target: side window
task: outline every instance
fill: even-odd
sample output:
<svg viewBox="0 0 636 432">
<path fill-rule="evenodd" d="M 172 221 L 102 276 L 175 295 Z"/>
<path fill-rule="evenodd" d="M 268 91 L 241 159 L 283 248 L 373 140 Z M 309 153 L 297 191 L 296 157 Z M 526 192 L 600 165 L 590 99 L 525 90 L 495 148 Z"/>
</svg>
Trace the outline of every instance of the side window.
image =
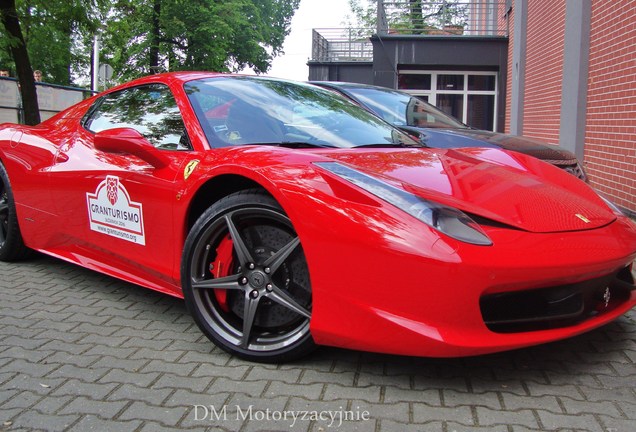
<svg viewBox="0 0 636 432">
<path fill-rule="evenodd" d="M 191 148 L 181 115 L 171 91 L 167 86 L 160 84 L 153 84 L 128 89 L 106 95 L 88 114 L 83 123 L 85 128 L 95 133 L 108 129 L 126 127 L 133 128 L 140 132 L 151 143 L 158 149 L 175 150 L 187 150 Z"/>
</svg>

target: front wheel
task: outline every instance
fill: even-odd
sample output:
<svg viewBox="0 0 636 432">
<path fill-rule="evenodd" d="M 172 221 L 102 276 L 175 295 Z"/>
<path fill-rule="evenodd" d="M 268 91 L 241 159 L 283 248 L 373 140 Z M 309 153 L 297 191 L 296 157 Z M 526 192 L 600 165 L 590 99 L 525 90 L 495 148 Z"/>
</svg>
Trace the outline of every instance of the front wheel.
<svg viewBox="0 0 636 432">
<path fill-rule="evenodd" d="M 308 266 L 298 237 L 289 219 L 275 200 L 263 192 L 253 190 L 233 194 L 220 200 L 203 213 L 193 227 L 186 241 L 182 261 L 182 286 L 186 304 L 195 321 L 207 337 L 224 350 L 251 361 L 280 362 L 292 360 L 308 354 L 315 348 L 309 329 L 312 305 L 312 297 Z"/>
</svg>

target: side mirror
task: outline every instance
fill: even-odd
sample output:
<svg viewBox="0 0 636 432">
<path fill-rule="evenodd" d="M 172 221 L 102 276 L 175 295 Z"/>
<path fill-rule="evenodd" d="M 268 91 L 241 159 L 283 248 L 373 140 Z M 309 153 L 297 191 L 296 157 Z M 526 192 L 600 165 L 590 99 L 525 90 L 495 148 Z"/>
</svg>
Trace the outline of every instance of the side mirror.
<svg viewBox="0 0 636 432">
<path fill-rule="evenodd" d="M 169 165 L 170 159 L 159 150 L 158 150 L 139 132 L 132 128 L 114 128 L 101 131 L 95 134 L 94 144 L 95 148 L 101 151 L 109 153 L 126 153 L 134 155 L 147 162 L 156 168 L 162 168 Z"/>
<path fill-rule="evenodd" d="M 401 131 L 420 141 L 424 146 L 428 147 L 427 143 L 428 135 L 414 127 L 404 126 L 397 126 Z"/>
</svg>

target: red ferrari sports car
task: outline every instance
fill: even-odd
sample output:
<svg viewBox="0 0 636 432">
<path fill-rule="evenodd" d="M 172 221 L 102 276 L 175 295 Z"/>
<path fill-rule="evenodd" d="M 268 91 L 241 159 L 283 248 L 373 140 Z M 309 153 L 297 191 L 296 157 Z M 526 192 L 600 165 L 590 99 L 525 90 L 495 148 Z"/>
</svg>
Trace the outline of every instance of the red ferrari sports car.
<svg viewBox="0 0 636 432">
<path fill-rule="evenodd" d="M 156 75 L 123 85 L 86 100 L 35 127 L 6 124 L 0 126 L 0 260 L 15 261 L 35 250 L 183 299 L 201 330 L 218 346 L 245 359 L 269 362 L 285 361 L 307 354 L 317 345 L 420 356 L 464 356 L 517 348 L 573 336 L 612 321 L 636 305 L 633 262 L 636 257 L 636 225 L 581 180 L 549 164 L 526 155 L 492 148 L 433 149 L 424 147 L 359 106 L 312 85 L 265 78 L 188 72 Z"/>
</svg>

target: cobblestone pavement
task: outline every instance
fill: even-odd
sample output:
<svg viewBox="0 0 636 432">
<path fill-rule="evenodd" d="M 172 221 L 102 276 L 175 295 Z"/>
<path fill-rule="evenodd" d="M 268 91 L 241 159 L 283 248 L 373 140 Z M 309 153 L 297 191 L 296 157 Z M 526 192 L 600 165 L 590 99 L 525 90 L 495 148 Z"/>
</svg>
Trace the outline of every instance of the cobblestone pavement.
<svg viewBox="0 0 636 432">
<path fill-rule="evenodd" d="M 602 329 L 566 341 L 518 351 L 467 359 L 418 359 L 325 348 L 299 362 L 278 366 L 254 364 L 233 358 L 213 346 L 194 325 L 181 301 L 50 258 L 41 257 L 19 264 L 0 264 L 0 430 L 97 431 L 225 430 L 230 431 L 548 431 L 559 430 L 578 431 L 633 432 L 636 428 L 636 315 L 634 311 Z"/>
</svg>

